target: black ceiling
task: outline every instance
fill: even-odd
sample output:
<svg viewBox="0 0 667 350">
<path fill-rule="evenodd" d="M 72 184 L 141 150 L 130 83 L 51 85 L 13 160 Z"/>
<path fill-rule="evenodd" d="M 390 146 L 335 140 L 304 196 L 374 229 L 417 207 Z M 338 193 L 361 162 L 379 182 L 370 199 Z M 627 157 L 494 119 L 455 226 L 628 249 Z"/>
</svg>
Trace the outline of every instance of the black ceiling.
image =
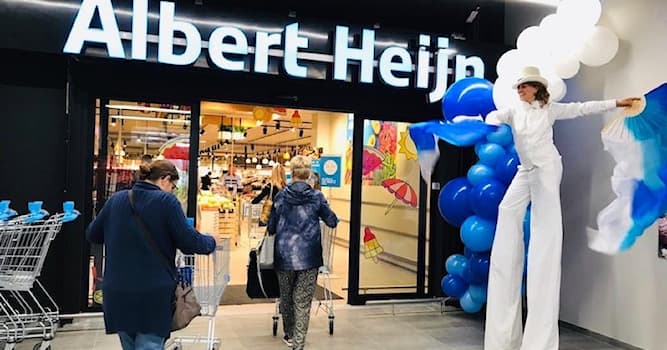
<svg viewBox="0 0 667 350">
<path fill-rule="evenodd" d="M 378 24 L 383 28 L 404 29 L 439 34 L 461 33 L 469 40 L 498 43 L 502 43 L 504 38 L 505 0 L 412 0 L 408 1 L 388 0 L 341 0 L 317 1 L 275 0 L 271 1 L 261 0 L 256 1 L 240 0 L 176 0 L 178 6 L 199 6 L 222 14 L 226 11 L 260 13 L 270 13 L 274 16 L 287 16 L 292 12 L 300 20 L 325 20 L 340 23 L 352 23 L 372 26 Z M 479 5 L 480 12 L 473 24 L 466 23 L 466 18 Z M 195 5 L 198 1 L 202 5 Z"/>
</svg>

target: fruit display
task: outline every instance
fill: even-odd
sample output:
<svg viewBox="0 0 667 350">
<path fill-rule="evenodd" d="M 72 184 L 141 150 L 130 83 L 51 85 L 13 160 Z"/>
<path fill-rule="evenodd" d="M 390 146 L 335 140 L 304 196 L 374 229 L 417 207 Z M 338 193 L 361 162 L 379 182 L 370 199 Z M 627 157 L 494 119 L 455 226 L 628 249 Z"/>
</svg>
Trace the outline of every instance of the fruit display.
<svg viewBox="0 0 667 350">
<path fill-rule="evenodd" d="M 203 209 L 215 209 L 233 212 L 235 207 L 235 203 L 231 200 L 227 198 L 213 193 L 209 191 L 202 191 L 198 198 L 198 205 Z"/>
</svg>

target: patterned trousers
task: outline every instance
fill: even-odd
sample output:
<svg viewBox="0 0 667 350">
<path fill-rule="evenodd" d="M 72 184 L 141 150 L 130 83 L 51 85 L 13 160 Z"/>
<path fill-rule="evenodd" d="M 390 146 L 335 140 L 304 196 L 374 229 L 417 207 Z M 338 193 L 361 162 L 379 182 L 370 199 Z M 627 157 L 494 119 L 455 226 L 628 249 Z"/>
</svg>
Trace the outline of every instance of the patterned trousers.
<svg viewBox="0 0 667 350">
<path fill-rule="evenodd" d="M 294 349 L 303 349 L 305 344 L 305 338 L 308 330 L 311 306 L 317 281 L 318 269 L 314 268 L 312 269 L 297 271 L 277 271 L 280 290 L 280 310 L 283 321 L 284 332 L 292 340 Z"/>
</svg>

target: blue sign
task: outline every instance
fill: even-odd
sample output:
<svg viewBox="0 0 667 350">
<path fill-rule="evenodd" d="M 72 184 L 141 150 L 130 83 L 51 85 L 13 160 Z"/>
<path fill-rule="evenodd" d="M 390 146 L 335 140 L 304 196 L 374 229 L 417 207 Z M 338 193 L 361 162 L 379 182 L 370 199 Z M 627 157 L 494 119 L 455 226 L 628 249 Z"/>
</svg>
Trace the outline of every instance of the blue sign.
<svg viewBox="0 0 667 350">
<path fill-rule="evenodd" d="M 321 156 L 317 161 L 317 168 L 315 168 L 315 162 L 313 162 L 313 170 L 319 174 L 320 178 L 320 187 L 341 187 L 342 160 L 342 156 L 336 156 L 332 155 L 330 156 Z"/>
</svg>

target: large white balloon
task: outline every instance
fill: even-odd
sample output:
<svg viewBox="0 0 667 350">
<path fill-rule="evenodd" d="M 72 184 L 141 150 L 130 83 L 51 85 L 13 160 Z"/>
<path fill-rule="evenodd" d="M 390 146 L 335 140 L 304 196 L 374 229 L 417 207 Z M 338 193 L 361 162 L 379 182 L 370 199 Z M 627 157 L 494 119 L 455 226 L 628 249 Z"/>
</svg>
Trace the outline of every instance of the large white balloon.
<svg viewBox="0 0 667 350">
<path fill-rule="evenodd" d="M 579 72 L 580 66 L 579 59 L 574 56 L 562 58 L 554 62 L 553 68 L 555 72 L 560 78 L 564 79 L 568 79 L 573 77 Z"/>
<path fill-rule="evenodd" d="M 523 64 L 518 49 L 513 49 L 504 53 L 499 59 L 496 66 L 496 72 L 498 76 L 515 76 L 519 73 L 520 68 Z"/>
<path fill-rule="evenodd" d="M 543 68 L 541 70 L 542 75 L 548 80 L 549 85 L 547 89 L 550 94 L 550 101 L 559 102 L 565 95 L 567 90 L 565 82 L 557 75 L 555 71 Z"/>
<path fill-rule="evenodd" d="M 519 35 L 517 39 L 517 48 L 521 51 L 534 51 L 544 46 L 544 37 L 539 27 L 535 26 L 531 26 L 524 29 Z"/>
<path fill-rule="evenodd" d="M 559 4 L 557 10 L 557 15 L 560 17 L 568 20 L 571 26 L 582 27 L 596 25 L 601 15 L 601 5 L 599 0 L 562 0 Z"/>
<path fill-rule="evenodd" d="M 601 66 L 611 61 L 618 51 L 619 45 L 618 39 L 615 33 L 608 28 L 601 26 L 596 26 L 585 41 L 579 55 L 581 62 L 589 66 Z"/>
<path fill-rule="evenodd" d="M 493 98 L 495 104 L 498 109 L 507 108 L 516 105 L 519 101 L 518 95 L 515 89 L 511 88 L 516 81 L 516 78 L 512 78 L 504 76 L 500 76 L 495 81 L 492 94 Z"/>
</svg>

